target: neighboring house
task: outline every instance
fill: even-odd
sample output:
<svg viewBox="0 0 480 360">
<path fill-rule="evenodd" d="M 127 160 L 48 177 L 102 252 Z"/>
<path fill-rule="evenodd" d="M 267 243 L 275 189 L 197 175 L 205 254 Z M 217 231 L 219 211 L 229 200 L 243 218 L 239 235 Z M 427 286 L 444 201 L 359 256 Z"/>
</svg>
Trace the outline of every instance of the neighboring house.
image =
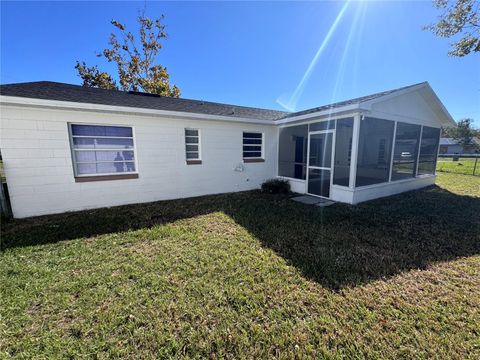
<svg viewBox="0 0 480 360">
<path fill-rule="evenodd" d="M 289 178 L 293 191 L 353 204 L 434 184 L 437 153 L 441 126 L 454 126 L 454 121 L 428 84 L 423 83 L 294 113 L 159 96 L 135 92 L 113 91 L 52 82 L 33 82 L 0 86 L 1 120 L 1 148 L 13 212 L 16 218 L 70 211 L 255 189 L 266 179 L 277 177 Z"/>
<path fill-rule="evenodd" d="M 477 152 L 474 146 L 466 146 L 459 143 L 459 140 L 452 138 L 440 138 L 440 154 L 473 154 Z M 479 149 L 480 147 L 480 139 L 476 138 L 473 138 L 472 141 Z"/>
</svg>

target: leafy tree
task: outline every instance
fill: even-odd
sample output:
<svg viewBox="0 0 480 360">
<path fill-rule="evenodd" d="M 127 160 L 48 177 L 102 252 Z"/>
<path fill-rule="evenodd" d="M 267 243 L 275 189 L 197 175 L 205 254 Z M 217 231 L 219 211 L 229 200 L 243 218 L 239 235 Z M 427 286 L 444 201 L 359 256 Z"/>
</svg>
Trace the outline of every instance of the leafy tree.
<svg viewBox="0 0 480 360">
<path fill-rule="evenodd" d="M 109 46 L 96 56 L 105 58 L 109 62 L 116 64 L 119 85 L 115 80 L 113 76 L 105 72 L 100 71 L 96 65 L 91 67 L 82 62 L 77 61 L 75 67 L 85 86 L 109 89 L 120 89 L 126 91 L 141 91 L 171 97 L 180 97 L 180 90 L 176 85 L 171 86 L 169 80 L 170 76 L 165 67 L 154 62 L 162 45 L 162 40 L 167 38 L 165 27 L 162 23 L 163 17 L 151 21 L 143 12 L 137 18 L 139 25 L 138 35 L 139 43 L 138 45 L 132 32 L 126 30 L 126 26 L 115 20 L 110 21 L 118 34 L 112 32 L 108 41 Z"/>
<path fill-rule="evenodd" d="M 465 118 L 458 121 L 456 127 L 443 128 L 443 137 L 450 137 L 458 140 L 458 143 L 465 147 L 473 148 L 476 150 L 480 150 L 479 146 L 473 139 L 476 137 L 480 137 L 480 130 L 473 128 L 473 119 L 469 118 Z"/>
<path fill-rule="evenodd" d="M 443 10 L 442 14 L 438 19 L 437 23 L 427 26 L 424 28 L 432 31 L 435 35 L 446 38 L 457 37 L 461 37 L 451 45 L 451 49 L 448 55 L 462 57 L 472 52 L 480 52 L 480 19 L 479 10 L 480 2 L 477 0 L 433 0 L 435 8 Z"/>
</svg>

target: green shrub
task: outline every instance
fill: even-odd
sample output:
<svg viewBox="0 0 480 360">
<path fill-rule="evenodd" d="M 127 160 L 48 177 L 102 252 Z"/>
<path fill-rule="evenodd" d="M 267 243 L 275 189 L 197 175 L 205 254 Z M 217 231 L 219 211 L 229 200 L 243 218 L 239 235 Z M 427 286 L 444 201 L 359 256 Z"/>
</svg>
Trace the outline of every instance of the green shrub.
<svg viewBox="0 0 480 360">
<path fill-rule="evenodd" d="M 288 180 L 282 179 L 270 179 L 266 181 L 261 185 L 262 192 L 274 194 L 283 193 L 289 193 L 290 191 L 290 184 Z"/>
</svg>

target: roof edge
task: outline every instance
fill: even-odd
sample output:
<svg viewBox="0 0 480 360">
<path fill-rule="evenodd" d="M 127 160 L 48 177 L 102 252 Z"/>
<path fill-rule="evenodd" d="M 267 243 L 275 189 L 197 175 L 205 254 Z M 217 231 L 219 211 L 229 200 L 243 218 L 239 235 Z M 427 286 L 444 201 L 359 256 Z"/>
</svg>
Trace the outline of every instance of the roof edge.
<svg viewBox="0 0 480 360">
<path fill-rule="evenodd" d="M 70 110 L 91 111 L 99 111 L 115 113 L 130 113 L 148 116 L 165 116 L 181 118 L 207 120 L 249 123 L 274 126 L 276 121 L 270 120 L 266 120 L 219 115 L 205 114 L 201 113 L 151 109 L 145 108 L 125 106 L 110 105 L 54 100 L 48 100 L 35 98 L 19 97 L 0 95 L 0 103 L 7 105 L 49 108 L 54 108 Z"/>
<path fill-rule="evenodd" d="M 404 89 L 373 99 L 362 102 L 361 103 L 362 106 L 366 106 L 368 109 L 371 108 L 371 105 L 394 98 L 398 96 L 423 89 L 427 89 L 430 94 L 433 98 L 442 112 L 443 112 L 444 118 L 439 120 L 442 126 L 456 126 L 456 122 L 441 101 L 438 96 L 428 82 L 429 81 L 425 81 Z M 419 95 L 423 97 L 423 93 Z M 431 110 L 435 112 L 434 108 Z"/>
<path fill-rule="evenodd" d="M 138 91 L 128 91 L 113 89 L 106 89 L 94 87 L 89 87 L 77 84 L 65 83 L 56 81 L 44 80 L 39 81 L 23 82 L 0 84 L 0 90 L 2 86 L 9 86 L 31 84 L 53 84 L 65 86 L 69 86 L 79 88 L 86 88 L 90 90 L 102 92 L 115 92 L 132 95 L 143 96 L 152 96 L 162 98 L 168 98 L 168 97 L 161 95 Z M 287 117 L 292 112 L 280 110 L 261 107 L 257 107 L 227 103 L 223 103 L 219 102 L 200 99 L 195 99 L 179 97 L 174 99 L 181 101 L 223 106 L 246 109 L 253 109 L 263 111 L 268 111 L 286 114 Z M 4 95 L 0 92 L 0 96 L 12 96 L 10 95 Z M 29 97 L 27 98 L 34 99 L 38 98 Z M 56 101 L 62 101 L 61 99 Z"/>
</svg>

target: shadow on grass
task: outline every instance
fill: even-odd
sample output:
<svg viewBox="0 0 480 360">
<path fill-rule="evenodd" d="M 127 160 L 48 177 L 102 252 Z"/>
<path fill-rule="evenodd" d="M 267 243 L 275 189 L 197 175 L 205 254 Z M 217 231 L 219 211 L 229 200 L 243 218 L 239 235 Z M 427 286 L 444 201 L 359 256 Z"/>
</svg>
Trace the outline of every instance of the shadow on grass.
<svg viewBox="0 0 480 360">
<path fill-rule="evenodd" d="M 4 224 L 2 230 L 3 249 L 50 243 L 66 240 L 150 227 L 213 212 L 222 211 L 255 236 L 264 246 L 272 249 L 300 270 L 304 276 L 334 290 L 347 286 L 353 286 L 396 274 L 410 269 L 423 268 L 434 262 L 449 260 L 480 253 L 480 198 L 457 195 L 433 185 L 429 188 L 368 202 L 355 206 L 338 204 L 325 208 L 303 205 L 292 201 L 286 196 L 269 195 L 256 192 L 237 193 L 141 204 L 17 220 Z"/>
</svg>

